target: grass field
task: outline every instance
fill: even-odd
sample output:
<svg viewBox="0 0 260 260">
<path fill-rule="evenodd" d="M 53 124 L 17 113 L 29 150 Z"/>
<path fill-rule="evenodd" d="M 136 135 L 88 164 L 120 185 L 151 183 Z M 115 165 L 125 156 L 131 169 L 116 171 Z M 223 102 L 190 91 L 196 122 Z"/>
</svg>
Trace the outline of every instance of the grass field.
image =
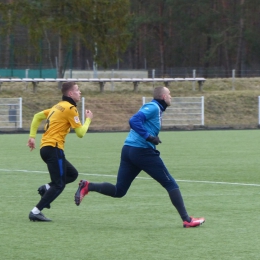
<svg viewBox="0 0 260 260">
<path fill-rule="evenodd" d="M 161 132 L 160 137 L 163 143 L 158 146 L 165 164 L 180 186 L 188 212 L 195 217 L 204 216 L 207 220 L 201 227 L 190 229 L 183 229 L 180 217 L 172 206 L 165 190 L 143 173 L 136 179 L 125 197 L 121 199 L 115 199 L 91 192 L 78 208 L 74 203 L 74 194 L 80 179 L 101 182 L 106 181 L 115 183 L 122 145 L 127 133 L 89 133 L 82 139 L 77 138 L 75 134 L 68 134 L 65 150 L 67 159 L 74 164 L 80 173 L 79 179 L 65 188 L 64 192 L 52 203 L 50 210 L 44 209 L 43 213 L 54 221 L 47 223 L 30 222 L 28 218 L 29 211 L 34 207 L 40 198 L 36 191 L 39 186 L 50 181 L 46 166 L 42 161 L 39 154 L 40 133 L 37 137 L 38 148 L 31 153 L 26 145 L 28 134 L 0 135 L 0 196 L 1 200 L 0 221 L 0 259 L 11 259 L 44 260 L 48 259 L 135 260 L 145 260 L 182 259 L 186 260 L 207 259 L 259 259 L 260 228 L 258 224 L 259 218 L 258 211 L 260 207 L 260 186 L 259 173 L 260 169 L 259 150 L 260 131 L 256 130 L 223 131 Z"/>
</svg>

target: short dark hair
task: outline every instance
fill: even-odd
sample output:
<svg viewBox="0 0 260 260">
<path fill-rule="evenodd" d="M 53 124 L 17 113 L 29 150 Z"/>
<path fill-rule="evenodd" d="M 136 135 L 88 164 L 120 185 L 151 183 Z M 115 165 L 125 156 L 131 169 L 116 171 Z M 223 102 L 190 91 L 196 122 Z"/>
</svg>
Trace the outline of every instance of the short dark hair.
<svg viewBox="0 0 260 260">
<path fill-rule="evenodd" d="M 61 90 L 62 94 L 66 96 L 68 93 L 68 91 L 72 89 L 75 84 L 76 86 L 76 83 L 71 81 L 72 82 L 64 82 L 62 85 Z"/>
<path fill-rule="evenodd" d="M 164 94 L 165 87 L 164 86 L 161 86 L 154 88 L 153 94 L 153 98 L 156 99 L 162 99 L 162 95 Z"/>
</svg>

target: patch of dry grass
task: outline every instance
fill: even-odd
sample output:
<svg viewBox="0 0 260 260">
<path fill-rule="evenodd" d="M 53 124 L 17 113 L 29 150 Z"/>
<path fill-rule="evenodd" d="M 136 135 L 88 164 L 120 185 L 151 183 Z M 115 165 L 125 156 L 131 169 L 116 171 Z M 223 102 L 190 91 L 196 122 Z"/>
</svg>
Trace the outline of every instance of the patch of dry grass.
<svg viewBox="0 0 260 260">
<path fill-rule="evenodd" d="M 260 96 L 260 78 L 245 78 L 232 81 L 232 79 L 209 79 L 204 83 L 202 91 L 198 91 L 198 85 L 194 92 L 192 82 L 173 82 L 168 86 L 173 96 L 191 96 L 204 96 L 205 100 L 205 125 L 209 127 L 258 128 L 258 96 Z M 105 131 L 114 130 L 129 130 L 128 120 L 131 115 L 137 111 L 142 104 L 142 96 L 152 97 L 153 83 L 140 83 L 137 92 L 133 92 L 133 83 L 106 83 L 103 94 L 101 93 L 98 83 L 79 83 L 82 94 L 85 98 L 85 102 L 86 108 L 91 110 L 94 114 L 94 118 L 91 125 L 91 130 L 101 130 Z M 33 91 L 33 87 L 31 83 L 2 83 L 1 88 L 0 97 L 23 97 L 23 125 L 25 130 L 29 129 L 31 119 L 35 113 L 51 106 L 60 100 L 61 94 L 59 89 L 57 83 L 38 83 L 36 94 Z"/>
</svg>

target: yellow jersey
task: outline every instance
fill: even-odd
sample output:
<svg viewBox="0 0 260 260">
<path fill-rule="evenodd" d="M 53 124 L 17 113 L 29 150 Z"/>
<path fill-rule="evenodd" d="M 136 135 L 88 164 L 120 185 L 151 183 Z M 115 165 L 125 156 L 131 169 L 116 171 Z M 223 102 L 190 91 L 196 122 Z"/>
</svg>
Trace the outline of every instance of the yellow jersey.
<svg viewBox="0 0 260 260">
<path fill-rule="evenodd" d="M 65 136 L 70 132 L 70 128 L 78 128 L 82 126 L 79 118 L 79 114 L 76 107 L 72 104 L 67 101 L 61 101 L 55 105 L 51 108 L 43 111 L 46 117 L 46 123 L 44 129 L 44 133 L 41 140 L 41 147 L 46 146 L 50 146 L 57 147 L 64 150 Z"/>
</svg>

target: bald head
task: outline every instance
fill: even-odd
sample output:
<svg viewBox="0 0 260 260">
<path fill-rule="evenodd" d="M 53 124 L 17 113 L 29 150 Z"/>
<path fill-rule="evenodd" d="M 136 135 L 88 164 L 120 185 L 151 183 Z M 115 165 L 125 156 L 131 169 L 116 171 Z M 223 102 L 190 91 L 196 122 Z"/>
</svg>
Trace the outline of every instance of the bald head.
<svg viewBox="0 0 260 260">
<path fill-rule="evenodd" d="M 162 99 L 163 94 L 164 96 L 165 90 L 168 88 L 161 86 L 154 88 L 153 97 L 155 99 Z"/>
<path fill-rule="evenodd" d="M 153 98 L 155 99 L 164 100 L 167 105 L 170 106 L 171 104 L 171 97 L 169 89 L 166 87 L 160 86 L 155 88 L 154 87 Z"/>
</svg>

